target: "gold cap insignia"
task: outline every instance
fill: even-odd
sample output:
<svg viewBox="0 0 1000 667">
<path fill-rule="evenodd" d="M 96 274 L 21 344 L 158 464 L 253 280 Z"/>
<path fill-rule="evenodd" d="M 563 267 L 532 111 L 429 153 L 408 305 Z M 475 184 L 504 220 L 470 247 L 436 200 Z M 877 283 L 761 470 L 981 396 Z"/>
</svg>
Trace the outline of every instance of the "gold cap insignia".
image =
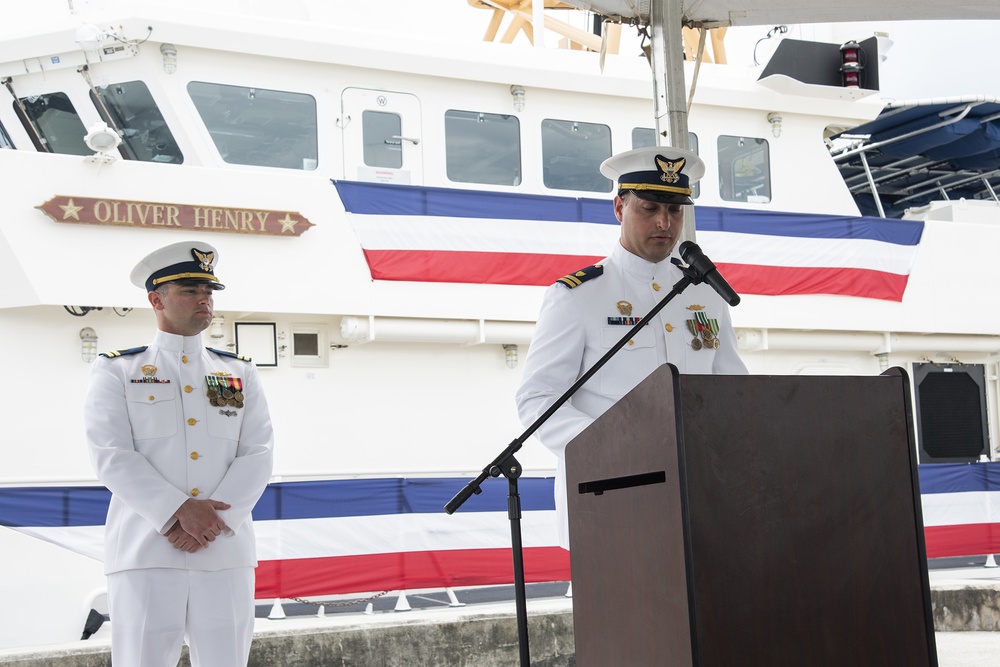
<svg viewBox="0 0 1000 667">
<path fill-rule="evenodd" d="M 673 161 L 669 161 L 660 156 L 656 156 L 655 161 L 661 173 L 659 177 L 661 181 L 668 183 L 677 183 L 680 179 L 679 173 L 683 168 L 687 158 L 683 158 Z"/>
<path fill-rule="evenodd" d="M 203 271 L 210 272 L 212 271 L 212 267 L 215 257 L 214 258 L 215 252 L 206 252 L 208 253 L 201 252 L 196 249 L 192 249 L 192 253 L 200 263 L 200 267 Z"/>
</svg>

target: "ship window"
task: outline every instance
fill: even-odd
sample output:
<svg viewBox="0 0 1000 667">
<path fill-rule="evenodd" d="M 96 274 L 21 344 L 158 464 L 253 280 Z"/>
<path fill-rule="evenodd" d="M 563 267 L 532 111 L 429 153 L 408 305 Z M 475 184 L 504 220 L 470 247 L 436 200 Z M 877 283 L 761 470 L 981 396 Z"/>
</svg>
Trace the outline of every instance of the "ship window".
<svg viewBox="0 0 1000 667">
<path fill-rule="evenodd" d="M 9 135 L 5 127 L 0 122 L 0 149 L 13 149 L 15 148 L 14 144 Z"/>
<path fill-rule="evenodd" d="M 145 83 L 137 80 L 95 88 L 99 96 L 91 90 L 91 98 L 105 122 L 121 131 L 123 146 L 129 158 L 135 160 L 178 164 L 183 162 L 183 156 L 159 109 L 156 105 Z"/>
<path fill-rule="evenodd" d="M 328 357 L 329 347 L 326 329 L 323 325 L 313 324 L 292 324 L 292 348 L 291 367 L 328 367 Z"/>
<path fill-rule="evenodd" d="M 521 184 L 520 143 L 519 120 L 511 115 L 452 110 L 445 112 L 445 137 L 447 178 L 455 182 L 513 186 Z"/>
<path fill-rule="evenodd" d="M 315 98 L 305 94 L 256 88 L 197 82 L 189 82 L 188 91 L 220 154 L 227 163 L 257 166 L 312 170 L 317 167 L 317 120 Z"/>
<path fill-rule="evenodd" d="M 751 137 L 727 136 L 723 135 L 718 137 L 718 154 L 720 195 L 723 200 L 752 203 L 768 203 L 771 199 L 769 161 L 769 147 L 766 139 Z"/>
<path fill-rule="evenodd" d="M 402 167 L 402 147 L 401 140 L 402 132 L 401 117 L 397 114 L 393 113 L 365 110 L 362 116 L 362 124 L 364 152 L 364 162 L 367 166 L 398 169 Z"/>
<path fill-rule="evenodd" d="M 599 172 L 600 164 L 611 155 L 611 135 L 609 127 L 605 125 L 571 121 L 547 119 L 541 123 L 543 183 L 548 188 L 566 190 L 580 190 L 594 192 L 611 192 L 612 182 Z"/>
<path fill-rule="evenodd" d="M 654 128 L 642 128 L 638 127 L 632 130 L 632 149 L 649 147 L 657 145 L 656 138 L 656 134 Z M 688 132 L 688 143 L 689 149 L 695 153 L 700 155 L 697 136 L 693 133 Z M 692 198 L 697 199 L 700 194 L 700 182 L 694 184 L 692 188 Z"/>
<path fill-rule="evenodd" d="M 87 156 L 93 155 L 93 151 L 86 146 L 84 139 L 87 132 L 75 109 L 67 96 L 63 93 L 54 93 L 23 98 L 19 101 L 23 103 L 27 120 L 34 125 L 35 130 L 30 126 L 24 127 L 29 135 L 34 135 L 36 128 L 44 150 L 54 153 Z"/>
</svg>

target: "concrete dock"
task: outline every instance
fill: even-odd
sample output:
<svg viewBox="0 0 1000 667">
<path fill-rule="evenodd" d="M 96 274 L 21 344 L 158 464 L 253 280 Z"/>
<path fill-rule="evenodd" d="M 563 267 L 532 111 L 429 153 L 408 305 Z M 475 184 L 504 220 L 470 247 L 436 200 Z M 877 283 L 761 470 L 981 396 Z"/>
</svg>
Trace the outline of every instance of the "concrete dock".
<svg viewBox="0 0 1000 667">
<path fill-rule="evenodd" d="M 519 664 L 514 601 L 503 601 L 457 607 L 441 606 L 402 612 L 348 613 L 288 617 L 281 619 L 257 618 L 250 667 L 317 667 L 322 666 L 443 667 L 475 665 L 479 667 L 508 667 Z M 931 596 L 939 667 L 978 667 L 1000 663 L 1000 568 L 974 567 L 930 571 Z M 531 664 L 536 667 L 575 666 L 571 598 L 560 596 L 528 600 Z M 22 667 L 107 667 L 110 663 L 110 637 L 106 627 L 89 640 L 60 645 L 0 651 L 0 665 Z M 180 664 L 187 666 L 186 651 Z"/>
</svg>

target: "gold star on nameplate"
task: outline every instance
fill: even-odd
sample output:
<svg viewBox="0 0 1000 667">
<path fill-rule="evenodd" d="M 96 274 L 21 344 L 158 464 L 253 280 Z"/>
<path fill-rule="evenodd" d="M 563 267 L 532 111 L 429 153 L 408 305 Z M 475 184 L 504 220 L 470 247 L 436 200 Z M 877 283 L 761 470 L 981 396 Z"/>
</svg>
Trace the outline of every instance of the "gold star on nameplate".
<svg viewBox="0 0 1000 667">
<path fill-rule="evenodd" d="M 295 226 L 299 221 L 291 218 L 289 213 L 286 213 L 285 217 L 277 221 L 282 224 L 282 233 L 287 232 L 295 233 Z"/>
<path fill-rule="evenodd" d="M 59 207 L 63 209 L 63 221 L 72 217 L 78 221 L 80 221 L 79 213 L 84 207 L 75 205 L 72 198 L 69 198 L 66 205 L 59 205 Z"/>
</svg>

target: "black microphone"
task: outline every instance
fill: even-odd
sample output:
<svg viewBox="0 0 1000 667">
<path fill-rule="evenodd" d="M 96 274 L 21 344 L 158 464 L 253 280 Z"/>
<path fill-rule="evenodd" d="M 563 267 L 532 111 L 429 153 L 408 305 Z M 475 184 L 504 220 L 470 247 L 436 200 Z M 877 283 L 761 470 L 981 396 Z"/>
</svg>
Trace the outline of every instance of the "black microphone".
<svg viewBox="0 0 1000 667">
<path fill-rule="evenodd" d="M 688 264 L 690 268 L 703 278 L 730 306 L 737 306 L 740 302 L 741 298 L 730 286 L 717 269 L 713 262 L 706 256 L 698 245 L 691 241 L 683 241 L 680 246 L 680 253 L 683 260 Z"/>
</svg>

